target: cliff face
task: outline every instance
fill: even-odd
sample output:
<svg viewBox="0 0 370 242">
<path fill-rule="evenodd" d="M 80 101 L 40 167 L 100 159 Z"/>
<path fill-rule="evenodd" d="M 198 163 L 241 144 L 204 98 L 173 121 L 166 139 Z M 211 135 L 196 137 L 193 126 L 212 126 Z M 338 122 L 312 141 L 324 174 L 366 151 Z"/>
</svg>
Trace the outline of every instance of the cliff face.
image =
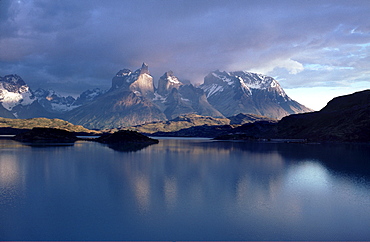
<svg viewBox="0 0 370 242">
<path fill-rule="evenodd" d="M 170 72 L 166 72 L 163 76 L 161 76 L 158 82 L 158 87 L 156 91 L 159 95 L 164 96 L 168 95 L 173 89 L 178 89 L 185 84 L 179 81 L 177 77 L 175 76 L 174 75 L 172 71 L 168 71 Z"/>
<path fill-rule="evenodd" d="M 129 87 L 130 91 L 134 92 L 135 94 L 145 96 L 143 97 L 153 98 L 154 96 L 154 85 L 153 78 L 150 74 L 148 68 L 148 67 L 144 62 L 137 77 L 137 79 L 133 82 L 131 83 Z"/>
</svg>

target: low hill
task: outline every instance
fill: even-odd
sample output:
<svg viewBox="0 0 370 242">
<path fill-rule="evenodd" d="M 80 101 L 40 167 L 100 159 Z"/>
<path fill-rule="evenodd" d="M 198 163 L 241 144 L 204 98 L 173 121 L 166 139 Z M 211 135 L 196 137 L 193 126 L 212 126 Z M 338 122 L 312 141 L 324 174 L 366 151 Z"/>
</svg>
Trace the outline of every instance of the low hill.
<svg viewBox="0 0 370 242">
<path fill-rule="evenodd" d="M 241 114 L 238 114 L 227 118 L 230 120 L 230 124 L 240 124 L 240 125 L 248 123 L 252 123 L 260 121 L 264 121 L 273 122 L 278 120 L 270 118 L 264 116 L 253 114 L 239 113 Z"/>
<path fill-rule="evenodd" d="M 152 136 L 163 137 L 198 137 L 213 138 L 221 135 L 225 135 L 231 133 L 232 133 L 235 128 L 235 126 L 231 125 L 203 125 L 201 126 L 194 126 L 176 131 L 170 132 L 157 132 L 152 134 Z"/>
<path fill-rule="evenodd" d="M 36 118 L 28 119 L 18 119 L 0 118 L 0 134 L 14 134 L 18 133 L 23 130 L 30 130 L 36 127 L 47 128 L 51 128 L 64 130 L 72 132 L 83 133 L 91 133 L 89 134 L 99 133 L 98 131 L 90 130 L 83 127 L 79 125 L 74 125 L 66 121 L 59 119 Z"/>
<path fill-rule="evenodd" d="M 303 114 L 297 114 L 288 116 L 279 121 L 277 128 L 278 136 L 284 138 L 304 138 L 315 141 L 364 142 L 370 142 L 370 90 L 364 90 L 366 91 L 357 92 L 349 95 L 337 97 L 331 100 L 321 111 Z"/>
<path fill-rule="evenodd" d="M 209 126 L 222 125 L 228 125 L 230 122 L 230 120 L 226 118 L 215 118 L 207 116 L 202 116 L 195 114 L 190 114 L 186 115 L 183 115 L 176 118 L 168 121 L 164 121 L 154 122 L 136 126 L 131 127 L 128 129 L 142 133 L 150 134 L 158 132 L 173 132 L 192 127 L 197 126 L 201 126 L 205 125 Z"/>
</svg>

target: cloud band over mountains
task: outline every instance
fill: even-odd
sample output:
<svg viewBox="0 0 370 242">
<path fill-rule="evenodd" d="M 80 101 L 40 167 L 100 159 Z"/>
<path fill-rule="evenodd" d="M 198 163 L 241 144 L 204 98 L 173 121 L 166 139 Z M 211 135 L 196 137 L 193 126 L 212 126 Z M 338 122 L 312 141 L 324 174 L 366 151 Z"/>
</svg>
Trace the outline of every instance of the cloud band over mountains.
<svg viewBox="0 0 370 242">
<path fill-rule="evenodd" d="M 117 0 L 101 1 L 95 0 L 85 1 L 65 0 L 61 1 L 33 0 L 0 0 L 0 76 L 16 73 L 24 78 L 33 87 L 49 85 L 68 91 L 79 92 L 95 86 L 108 87 L 114 74 L 122 68 L 138 69 L 143 61 L 148 63 L 151 72 L 156 80 L 166 71 L 171 70 L 180 78 L 199 83 L 208 72 L 218 69 L 229 71 L 242 70 L 253 71 L 273 76 L 286 88 L 295 88 L 325 86 L 369 85 L 370 47 L 370 1 L 362 1 L 298 1 L 288 0 L 282 1 L 216 0 L 212 1 L 200 0 L 143 0 L 127 1 Z"/>
</svg>

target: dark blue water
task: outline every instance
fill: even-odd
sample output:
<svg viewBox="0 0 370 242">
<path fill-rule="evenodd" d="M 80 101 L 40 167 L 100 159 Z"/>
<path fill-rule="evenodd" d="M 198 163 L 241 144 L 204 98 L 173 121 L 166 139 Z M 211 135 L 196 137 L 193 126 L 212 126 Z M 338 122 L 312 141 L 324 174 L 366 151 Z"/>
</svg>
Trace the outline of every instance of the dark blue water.
<svg viewBox="0 0 370 242">
<path fill-rule="evenodd" d="M 370 146 L 352 145 L 326 145 L 272 144 L 213 142 L 206 140 L 178 140 L 164 139 L 159 143 L 135 152 L 122 152 L 97 143 L 80 141 L 69 147 L 31 147 L 9 140 L 0 140 L 0 240 L 370 240 Z"/>
</svg>

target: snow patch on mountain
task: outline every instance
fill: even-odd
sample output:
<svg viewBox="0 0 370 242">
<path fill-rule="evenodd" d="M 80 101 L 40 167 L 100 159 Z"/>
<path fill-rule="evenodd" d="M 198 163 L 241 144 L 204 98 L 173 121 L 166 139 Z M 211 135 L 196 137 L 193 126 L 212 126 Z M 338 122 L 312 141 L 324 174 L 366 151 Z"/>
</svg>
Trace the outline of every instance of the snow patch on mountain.
<svg viewBox="0 0 370 242">
<path fill-rule="evenodd" d="M 251 95 L 252 93 L 250 89 L 250 88 L 254 88 L 253 85 L 247 85 L 244 80 L 240 77 L 237 78 L 239 79 L 243 92 L 248 95 Z"/>
<path fill-rule="evenodd" d="M 88 95 L 87 93 L 86 99 L 90 101 L 91 101 L 98 97 L 99 96 L 105 92 L 101 91 L 98 87 L 97 89 L 92 90 L 92 93 L 91 91 Z"/>
<path fill-rule="evenodd" d="M 54 113 L 63 113 L 74 109 L 75 108 L 79 107 L 81 105 L 75 105 L 75 101 L 77 100 L 71 96 L 69 96 L 65 97 L 59 94 L 55 91 L 51 89 L 46 90 L 39 88 L 33 93 L 40 104 L 42 106 L 49 112 Z"/>
<path fill-rule="evenodd" d="M 71 105 L 60 103 L 51 103 L 52 110 L 59 113 L 63 113 L 69 111 L 70 111 L 78 107 L 80 106 L 77 106 Z"/>
<path fill-rule="evenodd" d="M 156 92 L 154 94 L 154 98 L 151 100 L 156 101 L 161 101 L 163 104 L 166 100 L 166 97 L 164 97 Z"/>
<path fill-rule="evenodd" d="M 20 104 L 24 106 L 24 105 L 28 105 L 32 103 L 34 100 L 33 98 L 32 100 L 32 95 L 27 89 L 27 92 L 17 93 L 10 92 L 3 88 L 3 86 L 1 83 L 0 90 L 0 100 L 2 103 L 3 107 L 10 111 L 16 106 Z"/>
<path fill-rule="evenodd" d="M 219 75 L 213 72 L 212 75 L 220 79 L 224 82 L 228 84 L 229 85 L 233 85 L 234 83 L 234 81 L 230 78 L 226 77 L 228 76 L 223 75 Z"/>
<path fill-rule="evenodd" d="M 173 76 L 168 76 L 168 81 L 175 84 L 180 84 L 181 83 L 178 79 L 177 77 Z"/>
<path fill-rule="evenodd" d="M 120 70 L 116 75 L 118 77 L 129 76 L 132 72 L 131 71 L 127 69 L 122 69 L 124 70 Z"/>
<path fill-rule="evenodd" d="M 94 100 L 106 92 L 105 90 L 101 90 L 100 88 L 93 88 L 95 89 L 90 89 L 80 94 L 80 95 L 73 104 L 75 106 L 80 106 L 90 102 Z"/>
<path fill-rule="evenodd" d="M 222 92 L 224 90 L 223 86 L 221 86 L 217 84 L 210 84 L 212 85 L 205 86 L 203 89 L 206 94 L 206 96 L 207 98 L 218 92 Z"/>
</svg>

